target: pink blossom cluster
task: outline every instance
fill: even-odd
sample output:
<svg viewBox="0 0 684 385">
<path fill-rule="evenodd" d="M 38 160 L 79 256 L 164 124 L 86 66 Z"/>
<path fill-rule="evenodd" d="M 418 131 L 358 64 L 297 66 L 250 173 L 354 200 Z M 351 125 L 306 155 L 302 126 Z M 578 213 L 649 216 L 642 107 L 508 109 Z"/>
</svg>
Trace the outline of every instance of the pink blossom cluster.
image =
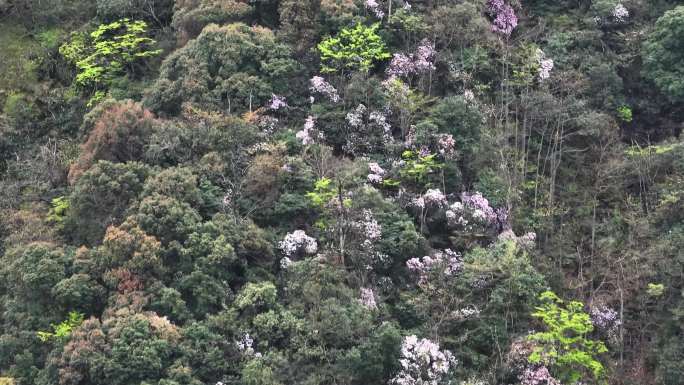
<svg viewBox="0 0 684 385">
<path fill-rule="evenodd" d="M 428 189 L 423 195 L 423 199 L 426 206 L 442 207 L 448 204 L 447 199 L 445 195 L 438 189 Z"/>
<path fill-rule="evenodd" d="M 318 76 L 314 76 L 314 77 L 310 79 L 310 92 L 314 93 L 318 93 L 323 95 L 328 98 L 331 102 L 335 103 L 339 102 L 340 98 L 336 88 L 329 83 L 322 77 Z"/>
<path fill-rule="evenodd" d="M 464 265 L 462 256 L 458 253 L 450 249 L 444 249 L 446 250 L 436 252 L 431 256 L 425 256 L 422 258 L 411 258 L 406 263 L 408 269 L 418 275 L 420 283 L 426 283 L 430 274 L 437 272 L 442 272 L 447 276 L 453 276 L 458 274 L 463 271 Z"/>
<path fill-rule="evenodd" d="M 285 97 L 274 94 L 272 94 L 272 96 L 268 104 L 268 109 L 276 111 L 282 109 L 287 108 L 288 106 L 287 102 Z"/>
<path fill-rule="evenodd" d="M 441 134 L 438 139 L 438 150 L 441 155 L 447 158 L 452 158 L 455 153 L 455 140 L 451 134 Z"/>
<path fill-rule="evenodd" d="M 398 374 L 390 380 L 390 385 L 436 385 L 444 383 L 451 368 L 456 365 L 457 361 L 451 352 L 447 350 L 441 350 L 438 344 L 428 339 L 419 339 L 414 335 L 405 337 L 402 343 L 400 363 L 401 368 Z"/>
<path fill-rule="evenodd" d="M 374 310 L 377 309 L 377 305 L 374 292 L 371 288 L 360 288 L 360 297 L 359 302 L 360 300 L 361 305 L 370 310 Z"/>
<path fill-rule="evenodd" d="M 528 366 L 519 377 L 521 385 L 562 385 L 561 382 L 554 378 L 550 373 L 547 367 L 543 366 Z"/>
<path fill-rule="evenodd" d="M 513 30 L 517 27 L 518 19 L 512 6 L 507 3 L 503 0 L 489 0 L 487 4 L 487 8 L 489 15 L 493 18 L 492 25 L 492 31 L 505 36 L 510 36 Z"/>
<path fill-rule="evenodd" d="M 448 203 L 446 196 L 438 189 L 428 189 L 423 195 L 413 199 L 411 204 L 416 207 L 422 209 L 433 207 L 434 208 L 440 208 L 446 206 Z"/>
<path fill-rule="evenodd" d="M 507 355 L 507 360 L 510 366 L 514 368 L 519 372 L 523 372 L 522 371 L 529 366 L 528 358 L 532 353 L 534 348 L 534 344 L 526 338 L 520 338 L 513 341 L 511 345 L 510 349 Z"/>
<path fill-rule="evenodd" d="M 492 224 L 497 222 L 498 217 L 494 209 L 490 205 L 488 200 L 479 192 L 472 193 L 463 192 L 461 195 L 462 208 L 469 210 L 472 217 L 481 222 Z M 458 205 L 454 208 L 458 209 Z"/>
<path fill-rule="evenodd" d="M 534 248 L 536 239 L 536 232 L 529 232 L 521 236 L 517 236 L 511 229 L 508 229 L 499 234 L 498 239 L 505 241 L 512 241 L 516 243 L 519 247 L 526 250 L 530 250 Z"/>
<path fill-rule="evenodd" d="M 303 250 L 307 254 L 313 254 L 317 252 L 318 246 L 316 240 L 308 235 L 302 230 L 297 230 L 293 232 L 286 234 L 285 238 L 279 243 L 279 247 L 285 255 L 285 256 L 290 257 L 294 255 L 299 251 Z"/>
<path fill-rule="evenodd" d="M 386 172 L 378 163 L 372 162 L 367 164 L 368 165 L 370 172 L 367 177 L 368 181 L 372 183 L 382 183 L 384 179 L 384 176 Z"/>
<path fill-rule="evenodd" d="M 409 55 L 401 53 L 395 53 L 387 70 L 387 74 L 391 77 L 401 76 L 405 76 L 427 72 L 435 69 L 434 61 L 436 54 L 435 48 L 433 43 L 426 39 L 424 39 L 417 48 L 415 53 Z"/>
<path fill-rule="evenodd" d="M 385 15 L 384 11 L 381 8 L 380 4 L 375 0 L 365 0 L 365 7 L 370 11 L 378 18 L 382 19 Z"/>
<path fill-rule="evenodd" d="M 544 81 L 550 77 L 550 73 L 554 66 L 554 62 L 551 58 L 546 58 L 545 54 L 542 50 L 538 49 L 537 51 L 538 71 L 538 77 L 540 81 Z"/>
<path fill-rule="evenodd" d="M 600 306 L 597 306 L 591 309 L 590 312 L 591 321 L 595 328 L 602 332 L 607 334 L 611 338 L 616 338 L 621 324 L 618 312 L 604 305 Z"/>
<path fill-rule="evenodd" d="M 303 145 L 309 145 L 315 143 L 315 138 L 322 139 L 323 137 L 322 133 L 315 133 L 315 118 L 312 116 L 308 116 L 304 124 L 304 128 L 296 133 L 296 138 L 300 140 Z"/>
<path fill-rule="evenodd" d="M 373 242 L 379 240 L 382 235 L 382 227 L 377 221 L 372 214 L 371 210 L 365 209 L 363 212 L 363 220 L 361 223 L 364 233 L 365 240 L 364 244 L 368 243 L 367 247 L 368 246 L 372 246 Z"/>
</svg>

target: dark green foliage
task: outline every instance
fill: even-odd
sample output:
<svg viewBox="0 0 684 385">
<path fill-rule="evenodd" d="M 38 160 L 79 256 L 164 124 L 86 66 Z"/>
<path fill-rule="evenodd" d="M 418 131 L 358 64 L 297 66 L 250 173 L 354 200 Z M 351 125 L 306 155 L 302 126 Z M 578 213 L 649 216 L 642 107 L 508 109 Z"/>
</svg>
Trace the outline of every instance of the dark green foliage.
<svg viewBox="0 0 684 385">
<path fill-rule="evenodd" d="M 679 384 L 683 375 L 684 155 L 682 141 L 682 7 L 670 0 L 519 1 L 205 0 L 0 0 L 0 287 L 0 385 L 403 385 L 584 384 L 588 385 Z"/>
<path fill-rule="evenodd" d="M 186 41 L 199 35 L 203 28 L 208 25 L 213 23 L 218 24 L 224 24 L 232 22 L 240 21 L 250 14 L 252 8 L 245 2 L 234 0 L 182 0 L 175 1 L 172 25 L 178 32 L 180 42 L 185 43 Z"/>
<path fill-rule="evenodd" d="M 109 22 L 125 18 L 130 18 L 136 20 L 147 20 L 148 22 L 156 24 L 156 26 L 161 27 L 169 23 L 173 13 L 174 1 L 168 0 L 97 0 L 97 15 L 102 21 Z"/>
<path fill-rule="evenodd" d="M 162 65 L 159 79 L 147 93 L 145 102 L 152 110 L 169 114 L 177 114 L 182 104 L 187 102 L 204 109 L 240 113 L 253 110 L 265 104 L 273 93 L 287 94 L 286 79 L 294 74 L 298 64 L 290 58 L 291 51 L 287 46 L 277 42 L 273 33 L 268 29 L 261 27 L 249 27 L 243 24 L 237 23 L 220 27 L 216 25 L 208 25 L 199 36 L 169 56 Z"/>
<path fill-rule="evenodd" d="M 108 226 L 122 221 L 125 212 L 133 200 L 137 198 L 144 188 L 144 183 L 150 172 L 149 167 L 138 163 L 114 163 L 102 161 L 96 164 L 78 180 L 69 199 L 70 205 L 65 223 L 65 229 L 77 244 L 94 244 L 100 241 L 105 230 Z"/>
<path fill-rule="evenodd" d="M 681 64 L 684 60 L 682 54 L 684 50 L 682 45 L 684 34 L 684 7 L 678 6 L 664 14 L 656 23 L 653 31 L 643 45 L 644 67 L 643 73 L 645 77 L 654 81 L 661 91 L 673 101 L 684 101 L 684 68 Z"/>
</svg>

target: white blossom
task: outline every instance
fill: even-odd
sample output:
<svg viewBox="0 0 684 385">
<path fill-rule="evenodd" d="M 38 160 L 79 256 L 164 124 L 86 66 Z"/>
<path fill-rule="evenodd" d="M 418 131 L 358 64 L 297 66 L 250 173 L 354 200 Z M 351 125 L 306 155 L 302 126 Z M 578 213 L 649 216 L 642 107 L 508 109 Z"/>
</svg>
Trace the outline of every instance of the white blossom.
<svg viewBox="0 0 684 385">
<path fill-rule="evenodd" d="M 626 21 L 629 16 L 629 12 L 625 6 L 621 3 L 617 3 L 619 4 L 616 4 L 612 12 L 613 17 L 617 23 L 622 23 L 626 22 Z"/>
<path fill-rule="evenodd" d="M 245 333 L 240 340 L 236 342 L 237 347 L 239 351 L 243 352 L 245 354 L 250 355 L 254 353 L 253 344 L 254 340 L 252 339 L 248 333 Z"/>
<path fill-rule="evenodd" d="M 303 145 L 309 145 L 315 143 L 315 138 L 322 139 L 323 137 L 322 133 L 318 132 L 316 136 L 315 129 L 315 118 L 312 116 L 308 116 L 305 122 L 303 130 L 296 133 L 296 138 L 300 140 Z"/>
<path fill-rule="evenodd" d="M 378 18 L 383 18 L 385 14 L 380 5 L 376 0 L 366 0 L 365 3 L 365 7 L 369 10 Z"/>
<path fill-rule="evenodd" d="M 429 189 L 423 196 L 423 198 L 425 205 L 430 206 L 441 207 L 447 205 L 447 199 L 445 195 L 441 191 L 437 189 Z"/>
<path fill-rule="evenodd" d="M 287 257 L 295 255 L 298 251 L 303 250 L 308 254 L 315 254 L 318 248 L 317 242 L 314 238 L 310 237 L 302 230 L 296 230 L 296 231 L 289 233 L 285 236 L 284 240 L 280 242 L 279 247 Z"/>
<path fill-rule="evenodd" d="M 310 91 L 313 93 L 319 93 L 327 97 L 331 102 L 335 103 L 339 102 L 340 98 L 336 89 L 322 77 L 318 76 L 314 76 L 310 81 Z M 314 101 L 313 96 L 311 98 L 311 104 Z"/>
<path fill-rule="evenodd" d="M 428 339 L 419 339 L 414 335 L 404 337 L 401 349 L 401 357 L 399 361 L 401 369 L 397 375 L 389 381 L 391 385 L 436 385 L 442 383 L 445 379 L 450 370 L 457 362 L 451 352 L 447 350 L 440 350 L 440 346 L 436 343 Z"/>
<path fill-rule="evenodd" d="M 372 183 L 380 183 L 384 180 L 384 176 L 386 172 L 378 163 L 372 162 L 367 164 L 368 165 L 370 172 L 367 177 L 368 181 Z"/>
<path fill-rule="evenodd" d="M 538 77 L 540 81 L 544 81 L 550 77 L 550 73 L 554 66 L 554 62 L 551 58 L 546 58 L 545 53 L 540 49 L 537 50 L 538 72 Z"/>
<path fill-rule="evenodd" d="M 363 118 L 365 113 L 367 109 L 364 104 L 359 104 L 354 110 L 347 113 L 346 118 L 347 123 L 352 127 L 356 128 L 360 127 L 363 123 Z"/>
<path fill-rule="evenodd" d="M 370 310 L 374 310 L 377 309 L 377 304 L 375 298 L 374 291 L 370 288 L 361 288 L 361 293 L 359 301 L 365 307 Z"/>
<path fill-rule="evenodd" d="M 286 257 L 285 257 L 280 260 L 280 265 L 281 269 L 286 270 L 291 266 L 293 262 L 290 258 Z"/>
<path fill-rule="evenodd" d="M 446 157 L 449 157 L 453 155 L 455 151 L 455 140 L 451 134 L 443 134 L 439 136 L 438 143 L 438 147 L 440 154 Z"/>
</svg>

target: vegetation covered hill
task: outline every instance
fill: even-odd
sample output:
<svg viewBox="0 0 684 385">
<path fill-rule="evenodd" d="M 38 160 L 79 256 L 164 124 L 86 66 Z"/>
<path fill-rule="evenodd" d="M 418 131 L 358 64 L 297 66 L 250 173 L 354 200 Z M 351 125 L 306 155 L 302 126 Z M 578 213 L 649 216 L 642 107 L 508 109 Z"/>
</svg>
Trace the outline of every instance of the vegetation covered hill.
<svg viewBox="0 0 684 385">
<path fill-rule="evenodd" d="M 681 385 L 684 377 L 684 171 L 684 1 L 669 0 L 0 0 L 0 385 L 576 385 L 580 384 Z"/>
</svg>

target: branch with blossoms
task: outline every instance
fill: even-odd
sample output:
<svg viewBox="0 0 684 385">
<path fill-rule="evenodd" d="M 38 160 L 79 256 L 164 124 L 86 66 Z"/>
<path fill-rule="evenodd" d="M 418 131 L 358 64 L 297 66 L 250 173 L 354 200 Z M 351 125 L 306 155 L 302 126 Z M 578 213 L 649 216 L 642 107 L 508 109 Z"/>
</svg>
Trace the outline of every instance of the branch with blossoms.
<svg viewBox="0 0 684 385">
<path fill-rule="evenodd" d="M 415 335 L 411 335 L 404 338 L 401 348 L 401 357 L 399 361 L 401 366 L 400 370 L 390 381 L 390 385 L 434 385 L 450 383 L 449 379 L 452 368 L 457 365 L 457 361 L 452 353 L 447 350 L 442 350 L 438 344 L 428 339 L 423 338 L 419 340 Z"/>
</svg>

